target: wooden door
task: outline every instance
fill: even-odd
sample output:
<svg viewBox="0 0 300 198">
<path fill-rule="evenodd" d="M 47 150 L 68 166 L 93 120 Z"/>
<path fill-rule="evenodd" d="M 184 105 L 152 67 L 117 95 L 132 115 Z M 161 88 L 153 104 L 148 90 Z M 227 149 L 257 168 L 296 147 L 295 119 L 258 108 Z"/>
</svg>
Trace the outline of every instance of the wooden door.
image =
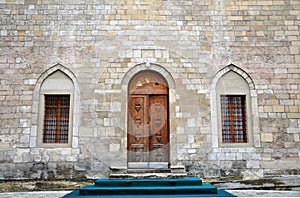
<svg viewBox="0 0 300 198">
<path fill-rule="evenodd" d="M 128 161 L 133 165 L 139 163 L 142 167 L 142 164 L 148 161 L 148 134 L 148 124 L 149 117 L 147 116 L 148 106 L 148 97 L 145 95 L 134 95 L 129 98 L 128 111 L 129 111 L 128 120 Z"/>
<path fill-rule="evenodd" d="M 129 99 L 128 110 L 129 110 L 128 123 L 128 168 L 168 168 L 169 156 L 169 134 L 168 127 L 169 129 L 168 118 L 168 99 L 167 95 L 131 95 Z"/>
<path fill-rule="evenodd" d="M 169 156 L 169 131 L 168 108 L 168 87 L 164 78 L 159 74 L 153 71 L 146 70 L 139 73 L 134 76 L 129 83 L 128 108 L 128 140 L 127 144 L 128 152 L 128 168 L 168 168 Z"/>
<path fill-rule="evenodd" d="M 154 96 L 150 96 L 150 103 L 149 108 L 150 120 L 149 125 L 150 123 L 149 138 L 149 149 L 150 153 L 149 160 L 151 162 L 167 162 L 169 161 L 168 156 L 169 158 L 169 147 L 168 118 L 168 113 L 167 96 L 165 95 L 152 95 Z"/>
</svg>

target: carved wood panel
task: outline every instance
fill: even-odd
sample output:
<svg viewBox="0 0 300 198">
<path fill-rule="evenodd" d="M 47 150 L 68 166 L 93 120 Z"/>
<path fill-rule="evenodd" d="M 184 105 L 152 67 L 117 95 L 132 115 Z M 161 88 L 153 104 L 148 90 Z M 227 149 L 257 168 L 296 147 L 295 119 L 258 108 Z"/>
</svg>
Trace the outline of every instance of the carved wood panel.
<svg viewBox="0 0 300 198">
<path fill-rule="evenodd" d="M 150 96 L 150 107 L 149 111 L 150 115 L 150 122 L 149 141 L 150 159 L 148 159 L 152 162 L 168 162 L 169 144 L 168 146 L 169 140 L 168 125 L 167 96 L 163 95 L 158 95 L 160 96 L 152 95 L 154 96 Z"/>
<path fill-rule="evenodd" d="M 168 114 L 168 110 L 167 95 L 131 95 L 129 99 L 129 104 L 128 109 L 129 113 L 128 120 L 129 118 L 128 127 L 128 162 L 168 162 L 169 158 L 169 149 Z"/>
<path fill-rule="evenodd" d="M 147 119 L 147 115 L 148 107 L 147 103 L 148 97 L 146 96 L 131 96 L 129 99 L 128 112 L 129 110 L 128 123 L 128 155 L 129 161 L 134 162 L 143 162 L 147 161 L 148 158 L 147 153 L 148 137 L 147 130 L 148 132 Z"/>
</svg>

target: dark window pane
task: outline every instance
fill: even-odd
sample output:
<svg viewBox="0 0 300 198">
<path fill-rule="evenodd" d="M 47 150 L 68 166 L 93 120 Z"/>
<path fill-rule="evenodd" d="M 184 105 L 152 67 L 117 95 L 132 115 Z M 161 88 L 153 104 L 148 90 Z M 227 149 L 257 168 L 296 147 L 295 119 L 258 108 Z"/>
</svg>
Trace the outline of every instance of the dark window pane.
<svg viewBox="0 0 300 198">
<path fill-rule="evenodd" d="M 243 95 L 234 96 L 232 95 L 221 95 L 221 113 L 222 135 L 222 142 L 225 143 L 247 143 L 246 124 L 246 110 L 245 106 L 246 106 L 245 96 Z"/>
<path fill-rule="evenodd" d="M 44 129 L 43 142 L 46 143 L 68 143 L 69 120 L 70 102 L 70 96 L 68 95 L 45 95 L 45 103 L 44 124 Z"/>
</svg>

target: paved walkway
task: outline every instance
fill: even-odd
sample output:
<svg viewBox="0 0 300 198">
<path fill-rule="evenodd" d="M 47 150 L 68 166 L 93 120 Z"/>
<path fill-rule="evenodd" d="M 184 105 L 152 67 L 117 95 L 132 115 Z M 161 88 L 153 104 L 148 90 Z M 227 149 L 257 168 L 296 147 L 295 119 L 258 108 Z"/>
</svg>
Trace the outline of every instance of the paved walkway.
<svg viewBox="0 0 300 198">
<path fill-rule="evenodd" d="M 230 193 L 238 197 L 300 197 L 300 191 L 279 191 L 259 190 L 226 190 Z M 39 191 L 35 192 L 18 192 L 4 193 L 0 193 L 0 198 L 59 198 L 71 192 L 72 191 Z"/>
<path fill-rule="evenodd" d="M 228 192 L 238 197 L 300 197 L 300 191 L 279 191 L 261 190 L 225 190 Z"/>
<path fill-rule="evenodd" d="M 72 191 L 38 191 L 34 192 L 14 192 L 4 193 L 0 193 L 0 198 L 58 198 L 62 197 L 66 194 L 70 193 Z"/>
</svg>

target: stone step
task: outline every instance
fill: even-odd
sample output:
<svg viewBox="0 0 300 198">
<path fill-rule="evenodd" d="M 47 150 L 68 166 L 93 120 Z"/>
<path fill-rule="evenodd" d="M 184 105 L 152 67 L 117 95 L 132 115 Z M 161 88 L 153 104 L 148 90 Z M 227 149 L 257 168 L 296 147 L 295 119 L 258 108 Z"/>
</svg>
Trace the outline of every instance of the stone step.
<svg viewBox="0 0 300 198">
<path fill-rule="evenodd" d="M 125 166 L 110 166 L 110 169 L 112 173 L 127 173 L 127 167 Z"/>
<path fill-rule="evenodd" d="M 174 173 L 186 173 L 186 171 L 185 166 L 181 165 L 172 165 L 174 166 L 170 166 L 171 172 Z"/>
<path fill-rule="evenodd" d="M 213 195 L 218 193 L 217 188 L 210 184 L 204 184 L 200 186 L 140 186 L 118 187 L 105 187 L 90 185 L 84 187 L 79 190 L 79 194 L 82 195 L 156 195 L 177 194 L 211 194 Z"/>
<path fill-rule="evenodd" d="M 202 180 L 197 177 L 191 177 L 187 178 L 151 178 L 131 179 L 121 179 L 117 180 L 105 179 L 99 179 L 95 181 L 95 186 L 108 187 L 123 187 L 144 186 L 201 186 L 202 184 Z"/>
<path fill-rule="evenodd" d="M 111 173 L 109 177 L 111 179 L 118 179 L 135 178 L 168 178 L 166 177 L 173 178 L 182 178 L 187 177 L 187 174 L 185 173 L 160 173 L 155 172 L 151 173 Z"/>
<path fill-rule="evenodd" d="M 172 171 L 169 169 L 127 169 L 127 173 L 169 173 Z"/>
<path fill-rule="evenodd" d="M 139 178 L 155 178 L 160 177 L 164 178 L 169 177 L 178 178 L 187 177 L 185 166 L 179 165 L 175 165 L 177 166 L 172 166 L 171 165 L 169 169 L 127 169 L 127 167 L 123 166 L 111 166 L 110 168 L 111 170 L 110 179 Z"/>
</svg>

